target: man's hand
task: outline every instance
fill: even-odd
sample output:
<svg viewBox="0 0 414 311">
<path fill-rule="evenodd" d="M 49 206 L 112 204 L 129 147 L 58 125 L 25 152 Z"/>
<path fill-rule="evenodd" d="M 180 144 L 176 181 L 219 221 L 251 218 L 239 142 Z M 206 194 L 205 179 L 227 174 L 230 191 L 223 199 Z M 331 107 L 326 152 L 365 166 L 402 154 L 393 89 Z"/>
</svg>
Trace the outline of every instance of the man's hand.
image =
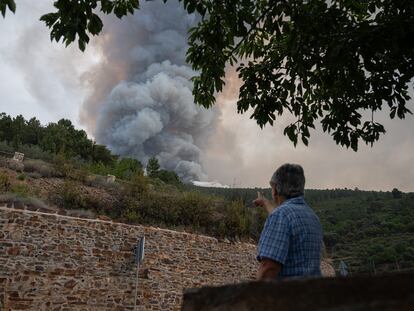
<svg viewBox="0 0 414 311">
<path fill-rule="evenodd" d="M 282 268 L 281 264 L 277 262 L 267 258 L 263 258 L 260 263 L 259 269 L 257 273 L 257 280 L 260 281 L 275 281 Z"/>
<path fill-rule="evenodd" d="M 259 192 L 258 193 L 258 198 L 253 201 L 253 204 L 256 206 L 260 206 L 265 208 L 269 215 L 277 206 L 278 205 L 274 202 L 269 200 L 265 197 L 264 197 L 263 193 Z"/>
</svg>

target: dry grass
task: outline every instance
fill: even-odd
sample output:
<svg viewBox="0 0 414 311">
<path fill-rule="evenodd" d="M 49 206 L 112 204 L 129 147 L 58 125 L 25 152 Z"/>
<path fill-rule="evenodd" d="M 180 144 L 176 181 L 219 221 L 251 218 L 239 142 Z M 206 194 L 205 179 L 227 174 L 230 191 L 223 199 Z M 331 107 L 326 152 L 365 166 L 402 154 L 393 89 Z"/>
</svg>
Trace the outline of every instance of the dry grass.
<svg viewBox="0 0 414 311">
<path fill-rule="evenodd" d="M 24 162 L 24 171 L 30 173 L 37 173 L 41 175 L 41 177 L 44 177 L 49 178 L 55 176 L 56 176 L 56 174 L 55 170 L 52 165 L 40 160 L 27 160 L 25 161 Z"/>
</svg>

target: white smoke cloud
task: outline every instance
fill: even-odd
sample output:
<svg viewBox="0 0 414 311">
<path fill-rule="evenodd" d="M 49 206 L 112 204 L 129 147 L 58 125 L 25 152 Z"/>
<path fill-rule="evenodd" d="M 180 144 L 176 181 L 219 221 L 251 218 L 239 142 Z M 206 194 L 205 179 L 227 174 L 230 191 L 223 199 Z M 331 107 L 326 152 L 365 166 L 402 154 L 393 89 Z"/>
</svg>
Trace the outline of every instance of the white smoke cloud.
<svg viewBox="0 0 414 311">
<path fill-rule="evenodd" d="M 187 31 L 195 21 L 195 16 L 187 13 L 177 1 L 170 1 L 166 4 L 159 2 L 142 2 L 141 9 L 120 23 L 109 17 L 104 22 L 106 31 L 100 41 L 100 47 L 106 62 L 96 69 L 100 74 L 92 74 L 90 80 L 91 86 L 97 85 L 97 90 L 86 103 L 84 111 L 84 120 L 93 125 L 95 136 L 97 141 L 108 146 L 113 152 L 122 156 L 134 157 L 146 163 L 151 156 L 157 157 L 162 167 L 168 170 L 174 170 L 183 181 L 206 180 L 207 176 L 200 163 L 201 148 L 206 141 L 206 137 L 214 131 L 219 112 L 215 109 L 207 110 L 194 104 L 191 79 L 196 73 L 184 62 L 187 48 Z M 123 80 L 115 86 L 107 81 L 114 78 L 110 73 L 117 71 Z M 100 85 L 107 86 L 102 89 Z"/>
<path fill-rule="evenodd" d="M 0 17 L 0 94 L 2 94 L 2 100 L 0 104 L 0 110 L 12 115 L 23 114 L 25 118 L 29 119 L 35 116 L 43 123 L 54 122 L 61 118 L 69 118 L 78 126 L 77 118 L 82 102 L 86 99 L 88 90 L 84 88 L 84 84 L 81 75 L 88 70 L 98 61 L 99 56 L 91 45 L 84 54 L 74 44 L 66 48 L 63 44 L 50 41 L 50 31 L 39 19 L 41 15 L 53 11 L 53 1 L 45 0 L 34 1 L 30 0 L 18 0 L 17 5 L 16 15 L 8 11 L 5 18 Z"/>
<path fill-rule="evenodd" d="M 227 185 L 224 185 L 218 182 L 219 181 L 208 182 L 198 181 L 194 181 L 193 183 L 195 186 L 204 187 L 222 188 L 231 188 Z"/>
<path fill-rule="evenodd" d="M 206 110 L 194 104 L 191 91 L 192 85 L 189 79 L 195 74 L 188 67 L 172 65 L 168 60 L 162 63 L 150 65 L 146 72 L 137 77 L 136 81 L 120 82 L 112 91 L 101 109 L 97 122 L 97 138 L 117 154 L 136 157 L 145 163 L 149 157 L 156 156 L 159 160 L 161 166 L 169 170 L 174 170 L 185 181 L 207 178 L 200 164 L 200 149 L 194 142 L 193 136 L 212 125 L 216 115 L 213 110 Z"/>
</svg>

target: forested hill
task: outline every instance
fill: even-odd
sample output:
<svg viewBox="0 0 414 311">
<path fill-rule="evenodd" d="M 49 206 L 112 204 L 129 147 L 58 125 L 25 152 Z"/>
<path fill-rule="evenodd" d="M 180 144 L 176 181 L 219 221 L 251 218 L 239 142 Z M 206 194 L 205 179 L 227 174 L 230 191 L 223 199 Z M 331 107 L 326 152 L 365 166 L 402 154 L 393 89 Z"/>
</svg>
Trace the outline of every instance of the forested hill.
<svg viewBox="0 0 414 311">
<path fill-rule="evenodd" d="M 307 201 L 320 218 L 324 229 L 324 237 L 328 255 L 334 259 L 334 263 L 337 269 L 341 259 L 348 265 L 351 272 L 357 272 L 376 273 L 385 271 L 414 270 L 414 193 L 403 193 L 395 189 L 388 192 L 365 191 L 344 189 L 335 189 L 333 190 L 306 190 L 305 197 Z M 262 191 L 270 199 L 270 189 L 255 188 L 251 189 L 239 188 L 197 188 L 197 191 L 218 195 L 233 200 L 242 200 L 247 208 L 253 208 L 251 203 L 257 196 L 257 191 Z"/>
<path fill-rule="evenodd" d="M 90 139 L 84 130 L 76 129 L 70 120 L 66 119 L 60 119 L 57 123 L 51 122 L 46 125 L 42 125 L 39 120 L 34 117 L 28 120 L 21 115 L 13 117 L 4 113 L 0 113 L 0 153 L 12 153 L 16 151 L 24 153 L 27 158 L 38 159 L 48 162 L 59 162 L 71 165 L 79 169 L 80 168 L 92 173 L 103 175 L 111 174 L 118 178 L 127 180 L 131 178 L 133 174 L 142 172 L 143 166 L 141 162 L 134 158 L 124 157 L 120 157 L 112 153 L 105 145 L 101 145 Z M 160 168 L 157 158 L 153 157 L 148 162 L 149 168 L 148 174 L 158 178 L 168 183 L 179 184 L 180 180 L 175 172 L 165 170 Z"/>
<path fill-rule="evenodd" d="M 143 165 L 136 159 L 121 157 L 112 154 L 106 146 L 100 145 L 89 139 L 84 131 L 75 129 L 69 119 L 43 125 L 35 118 L 26 121 L 22 116 L 13 117 L 0 112 L 0 199 L 41 200 L 44 204 L 61 208 L 84 210 L 105 215 L 119 221 L 153 225 L 202 233 L 231 240 L 246 239 L 252 242 L 258 239 L 266 217 L 265 210 L 252 207 L 251 203 L 257 196 L 257 191 L 262 191 L 270 199 L 270 189 L 203 188 L 182 184 L 176 174 L 162 169 L 155 158 L 150 159 L 146 165 L 147 177 L 143 173 Z M 387 192 L 380 192 L 343 189 L 328 190 L 306 190 L 306 200 L 319 216 L 323 225 L 328 256 L 334 258 L 335 268 L 342 259 L 349 267 L 351 272 L 368 273 L 414 269 L 414 193 L 402 193 L 397 189 Z M 25 162 L 18 165 L 9 159 L 16 150 L 25 154 Z M 108 174 L 116 176 L 117 182 L 109 185 L 105 179 Z"/>
<path fill-rule="evenodd" d="M 66 157 L 76 157 L 80 160 L 106 164 L 111 164 L 116 158 L 105 146 L 97 144 L 87 137 L 86 131 L 76 129 L 69 119 L 62 119 L 55 123 L 50 123 L 44 126 L 34 117 L 27 121 L 21 114 L 13 118 L 5 113 L 0 113 L 0 139 L 2 149 L 7 148 L 4 143 L 10 146 L 15 150 L 28 151 L 29 154 L 34 157 L 52 160 L 53 156 L 60 153 Z"/>
</svg>

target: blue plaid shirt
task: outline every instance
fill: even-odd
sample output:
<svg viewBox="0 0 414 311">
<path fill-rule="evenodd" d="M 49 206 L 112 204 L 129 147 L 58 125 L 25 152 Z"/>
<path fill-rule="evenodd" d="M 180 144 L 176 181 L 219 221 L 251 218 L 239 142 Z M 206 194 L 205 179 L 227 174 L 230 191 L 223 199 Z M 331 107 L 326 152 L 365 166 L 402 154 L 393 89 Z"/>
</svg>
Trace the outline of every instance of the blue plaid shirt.
<svg viewBox="0 0 414 311">
<path fill-rule="evenodd" d="M 266 258 L 276 261 L 282 264 L 282 269 L 277 278 L 296 277 L 308 277 L 321 275 L 320 266 L 323 232 L 319 219 L 312 209 L 306 203 L 303 196 L 287 199 L 277 208 L 271 213 L 267 219 L 258 244 L 258 260 Z"/>
</svg>

